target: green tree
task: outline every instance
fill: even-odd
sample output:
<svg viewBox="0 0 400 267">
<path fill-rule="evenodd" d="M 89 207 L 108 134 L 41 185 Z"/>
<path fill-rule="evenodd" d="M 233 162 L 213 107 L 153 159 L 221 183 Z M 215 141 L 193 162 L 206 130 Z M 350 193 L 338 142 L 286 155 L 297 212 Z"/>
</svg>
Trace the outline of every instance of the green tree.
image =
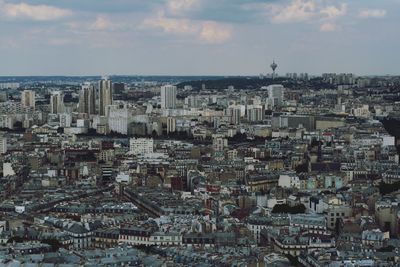
<svg viewBox="0 0 400 267">
<path fill-rule="evenodd" d="M 272 213 L 282 213 L 297 214 L 301 214 L 305 213 L 306 209 L 306 207 L 302 204 L 297 205 L 292 207 L 287 204 L 278 204 L 273 207 Z"/>
</svg>

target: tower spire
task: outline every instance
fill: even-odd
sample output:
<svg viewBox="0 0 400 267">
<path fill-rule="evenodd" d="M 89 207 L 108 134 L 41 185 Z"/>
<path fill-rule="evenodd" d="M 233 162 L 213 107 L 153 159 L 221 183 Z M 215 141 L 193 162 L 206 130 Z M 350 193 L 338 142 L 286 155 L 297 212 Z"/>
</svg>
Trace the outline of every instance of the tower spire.
<svg viewBox="0 0 400 267">
<path fill-rule="evenodd" d="M 275 62 L 275 60 L 273 60 L 273 62 L 270 66 L 273 72 L 272 75 L 273 80 L 275 77 L 275 70 L 276 70 L 278 66 Z"/>
</svg>

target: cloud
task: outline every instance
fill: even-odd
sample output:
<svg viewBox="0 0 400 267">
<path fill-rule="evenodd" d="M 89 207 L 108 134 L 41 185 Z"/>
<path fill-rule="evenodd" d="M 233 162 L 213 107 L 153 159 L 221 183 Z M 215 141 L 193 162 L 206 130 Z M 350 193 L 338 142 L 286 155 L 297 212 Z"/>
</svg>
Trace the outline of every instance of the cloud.
<svg viewBox="0 0 400 267">
<path fill-rule="evenodd" d="M 173 34 L 194 36 L 200 40 L 206 43 L 214 43 L 212 44 L 222 43 L 228 40 L 232 37 L 232 28 L 226 25 L 212 21 L 202 21 L 186 19 L 176 18 L 169 18 L 164 16 L 166 15 L 162 12 L 159 12 L 157 16 L 145 19 L 142 24 L 142 28 L 156 28 L 163 30 L 163 32 Z"/>
<path fill-rule="evenodd" d="M 326 23 L 325 23 L 321 25 L 320 30 L 322 32 L 331 32 L 336 31 L 337 27 L 336 24 L 332 23 L 328 23 L 330 22 Z"/>
<path fill-rule="evenodd" d="M 320 10 L 320 13 L 325 16 L 329 19 L 334 19 L 338 17 L 344 16 L 347 12 L 347 5 L 343 3 L 339 6 L 341 7 L 331 6 L 329 6 L 325 7 Z"/>
<path fill-rule="evenodd" d="M 68 20 L 63 23 L 63 27 L 70 33 L 74 34 L 78 34 L 81 36 L 85 34 L 90 35 L 96 32 L 102 34 L 104 33 L 116 35 L 134 31 L 137 29 L 137 22 L 129 18 L 118 16 L 111 16 L 107 14 L 95 14 L 95 17 L 80 19 L 77 16 L 75 20 Z"/>
<path fill-rule="evenodd" d="M 168 33 L 185 34 L 192 33 L 196 32 L 195 25 L 194 25 L 188 20 L 186 19 L 166 18 L 163 12 L 159 12 L 157 16 L 155 17 L 147 18 L 143 21 L 142 26 L 145 28 L 159 28 Z"/>
<path fill-rule="evenodd" d="M 200 0 L 169 0 L 167 3 L 167 8 L 172 14 L 177 15 L 183 15 L 182 13 L 190 11 L 199 6 L 200 2 Z"/>
<path fill-rule="evenodd" d="M 110 20 L 107 16 L 101 15 L 97 15 L 95 22 L 90 25 L 89 25 L 88 29 L 90 30 L 99 31 L 104 31 L 113 30 L 117 28 L 117 25 Z"/>
<path fill-rule="evenodd" d="M 358 13 L 359 18 L 382 18 L 386 16 L 386 10 L 382 9 L 362 9 L 364 10 L 360 10 L 359 15 Z"/>
<path fill-rule="evenodd" d="M 272 3 L 274 4 L 254 2 L 241 5 L 242 10 L 247 12 L 250 11 L 254 13 L 261 13 L 273 23 L 287 23 L 308 22 L 314 20 L 333 20 L 339 17 L 346 15 L 347 11 L 347 3 L 341 3 L 337 5 L 327 5 L 328 1 L 322 0 L 292 0 L 285 3 Z"/>
<path fill-rule="evenodd" d="M 48 21 L 61 19 L 72 15 L 71 10 L 63 9 L 47 5 L 33 5 L 25 3 L 13 4 L 2 1 L 0 1 L 0 14 L 7 18 L 18 19 L 28 19 L 38 21 Z"/>
<path fill-rule="evenodd" d="M 315 16 L 316 4 L 314 0 L 293 0 L 290 4 L 286 6 L 278 5 L 270 5 L 271 10 L 273 15 L 271 19 L 273 23 L 282 23 L 299 22 L 308 20 Z"/>
<path fill-rule="evenodd" d="M 218 24 L 219 23 L 208 21 L 210 22 L 205 22 L 202 24 L 202 28 L 200 34 L 200 39 L 208 43 L 222 43 L 228 40 L 232 37 L 232 32 L 230 27 L 225 26 Z"/>
<path fill-rule="evenodd" d="M 257 3 L 250 3 L 241 6 L 245 11 L 251 10 L 254 12 L 260 12 L 260 10 L 264 10 L 264 15 L 273 23 L 277 24 L 290 23 L 308 23 L 312 22 L 320 24 L 320 31 L 325 32 L 330 32 L 335 31 L 339 28 L 336 22 L 337 18 L 347 15 L 347 3 L 341 3 L 336 5 L 328 4 L 328 1 L 320 0 L 292 0 L 283 4 L 273 3 L 275 4 Z"/>
<path fill-rule="evenodd" d="M 167 0 L 166 4 L 159 9 L 156 16 L 146 18 L 143 22 L 141 27 L 149 29 L 149 28 L 160 29 L 165 33 L 181 35 L 185 35 L 197 38 L 200 42 L 212 44 L 224 43 L 232 37 L 232 27 L 223 23 L 216 22 L 218 21 L 201 18 L 196 18 L 187 13 L 189 13 L 202 5 L 206 2 L 202 0 Z"/>
</svg>

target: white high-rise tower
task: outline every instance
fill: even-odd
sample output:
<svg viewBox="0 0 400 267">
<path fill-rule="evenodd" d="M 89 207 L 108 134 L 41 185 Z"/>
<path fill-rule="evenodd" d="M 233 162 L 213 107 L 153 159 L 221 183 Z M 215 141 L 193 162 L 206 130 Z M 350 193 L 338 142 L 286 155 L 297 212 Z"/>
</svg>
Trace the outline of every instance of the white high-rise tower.
<svg viewBox="0 0 400 267">
<path fill-rule="evenodd" d="M 272 107 L 280 107 L 283 105 L 284 97 L 284 93 L 285 89 L 283 85 L 280 85 L 276 84 L 274 85 L 270 85 L 267 87 L 268 95 L 268 100 L 267 98 L 268 104 Z"/>
<path fill-rule="evenodd" d="M 176 103 L 177 87 L 172 85 L 166 85 L 161 87 L 161 108 L 164 109 L 172 109 L 176 108 Z"/>
</svg>

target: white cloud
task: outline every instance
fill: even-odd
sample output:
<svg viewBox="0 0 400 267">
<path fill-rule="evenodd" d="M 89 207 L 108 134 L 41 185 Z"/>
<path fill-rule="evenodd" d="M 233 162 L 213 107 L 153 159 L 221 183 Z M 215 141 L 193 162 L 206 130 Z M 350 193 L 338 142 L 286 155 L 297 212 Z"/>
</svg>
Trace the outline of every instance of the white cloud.
<svg viewBox="0 0 400 267">
<path fill-rule="evenodd" d="M 0 14 L 7 18 L 17 19 L 21 18 L 24 19 L 29 19 L 39 21 L 48 21 L 60 19 L 69 16 L 73 13 L 69 10 L 46 5 L 33 5 L 25 3 L 14 4 L 3 2 L 5 1 L 0 1 Z"/>
<path fill-rule="evenodd" d="M 200 2 L 199 0 L 168 0 L 167 4 L 167 8 L 172 14 L 177 15 L 182 15 L 182 13 L 193 10 L 195 8 L 199 6 Z"/>
<path fill-rule="evenodd" d="M 96 32 L 100 33 L 115 34 L 122 34 L 135 29 L 134 22 L 130 19 L 123 18 L 119 17 L 112 17 L 106 14 L 97 14 L 96 17 L 89 20 L 71 20 L 67 21 L 63 24 L 66 29 L 71 33 L 83 35 L 81 34 L 92 34 Z"/>
<path fill-rule="evenodd" d="M 88 29 L 90 30 L 99 31 L 104 31 L 113 30 L 117 28 L 118 26 L 110 20 L 107 16 L 101 15 L 97 15 L 95 22 L 90 25 L 89 25 Z"/>
<path fill-rule="evenodd" d="M 222 43 L 228 40 L 232 37 L 232 30 L 229 26 L 212 21 L 201 21 L 185 19 L 173 18 L 166 18 L 163 12 L 159 12 L 157 16 L 155 17 L 145 19 L 142 24 L 142 28 L 157 28 L 162 30 L 166 33 L 194 36 L 200 40 L 206 43 Z"/>
<path fill-rule="evenodd" d="M 221 25 L 215 22 L 204 22 L 202 26 L 202 29 L 200 33 L 200 39 L 208 43 L 222 43 L 228 40 L 232 37 L 232 33 L 231 28 L 223 25 Z"/>
<path fill-rule="evenodd" d="M 257 11 L 258 10 L 264 10 L 265 14 L 270 20 L 273 23 L 305 23 L 314 22 L 320 24 L 320 31 L 325 32 L 330 32 L 338 30 L 338 26 L 336 22 L 338 18 L 347 15 L 347 3 L 340 3 L 336 5 L 327 4 L 330 2 L 323 0 L 292 0 L 285 4 L 263 4 L 259 3 L 255 4 L 246 4 L 241 7 L 245 10 Z"/>
<path fill-rule="evenodd" d="M 360 11 L 358 15 L 361 18 L 382 18 L 386 16 L 386 10 L 382 9 L 364 9 Z"/>
<path fill-rule="evenodd" d="M 192 24 L 189 20 L 183 19 L 169 18 L 165 17 L 164 13 L 163 12 L 159 12 L 157 16 L 155 17 L 148 18 L 143 21 L 142 26 L 145 28 L 159 28 L 168 33 L 185 34 L 192 33 L 196 32 L 195 25 Z"/>
<path fill-rule="evenodd" d="M 329 19 L 334 19 L 338 17 L 344 16 L 347 12 L 347 5 L 343 3 L 339 6 L 341 7 L 331 6 L 329 6 L 325 7 L 320 10 L 320 13 L 325 16 Z"/>
<path fill-rule="evenodd" d="M 325 23 L 321 25 L 320 30 L 320 31 L 325 32 L 332 32 L 337 30 L 337 28 L 336 24 L 332 23 Z"/>
<path fill-rule="evenodd" d="M 315 11 L 317 7 L 314 0 L 293 0 L 290 4 L 286 6 L 278 5 L 269 5 L 271 11 L 272 16 L 271 20 L 275 23 L 280 23 L 299 22 L 308 20 L 315 16 Z"/>
</svg>

